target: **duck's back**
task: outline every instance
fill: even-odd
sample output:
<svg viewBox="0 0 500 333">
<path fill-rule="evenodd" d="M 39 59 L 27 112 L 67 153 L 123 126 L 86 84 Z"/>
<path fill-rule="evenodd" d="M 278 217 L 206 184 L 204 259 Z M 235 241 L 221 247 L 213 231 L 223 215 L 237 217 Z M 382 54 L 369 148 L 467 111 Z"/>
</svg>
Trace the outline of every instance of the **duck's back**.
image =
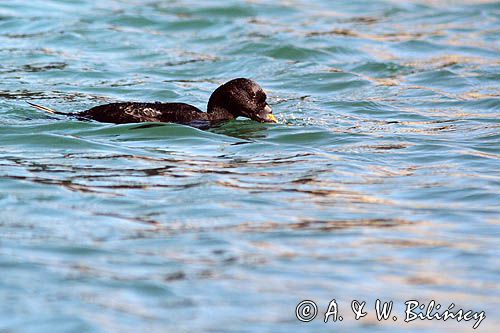
<svg viewBox="0 0 500 333">
<path fill-rule="evenodd" d="M 79 113 L 78 116 L 87 119 L 110 123 L 118 123 L 159 122 L 168 122 L 186 124 L 193 122 L 206 120 L 208 115 L 192 105 L 181 103 L 145 103 L 127 102 L 125 103 L 114 103 L 98 106 Z"/>
</svg>

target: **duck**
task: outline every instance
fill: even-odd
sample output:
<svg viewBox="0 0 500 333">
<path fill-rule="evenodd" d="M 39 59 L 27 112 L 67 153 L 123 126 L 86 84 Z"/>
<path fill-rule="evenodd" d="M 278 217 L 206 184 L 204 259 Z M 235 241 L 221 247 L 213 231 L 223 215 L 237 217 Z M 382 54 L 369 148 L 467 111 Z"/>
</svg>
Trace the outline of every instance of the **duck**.
<svg viewBox="0 0 500 333">
<path fill-rule="evenodd" d="M 26 102 L 33 107 L 50 113 L 68 116 L 83 120 L 118 124 L 152 122 L 175 123 L 200 127 L 200 124 L 212 126 L 241 117 L 245 117 L 261 123 L 278 123 L 267 100 L 267 95 L 258 83 L 248 78 L 235 78 L 221 85 L 211 94 L 207 106 L 207 113 L 192 105 L 184 103 L 171 103 L 155 102 L 151 103 L 135 102 L 122 102 L 100 105 L 84 111 L 72 113 L 60 112 L 47 107 L 30 102 Z"/>
</svg>

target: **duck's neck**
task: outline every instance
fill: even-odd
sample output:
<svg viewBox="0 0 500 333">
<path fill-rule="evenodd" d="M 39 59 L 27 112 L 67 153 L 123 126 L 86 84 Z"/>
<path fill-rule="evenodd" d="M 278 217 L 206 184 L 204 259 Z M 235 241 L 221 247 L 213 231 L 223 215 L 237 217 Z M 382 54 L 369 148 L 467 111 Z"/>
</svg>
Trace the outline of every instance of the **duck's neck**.
<svg viewBox="0 0 500 333">
<path fill-rule="evenodd" d="M 225 109 L 223 108 L 216 107 L 216 108 L 209 109 L 207 113 L 208 119 L 209 121 L 213 122 L 217 122 L 235 119 L 236 117 L 231 113 Z"/>
</svg>

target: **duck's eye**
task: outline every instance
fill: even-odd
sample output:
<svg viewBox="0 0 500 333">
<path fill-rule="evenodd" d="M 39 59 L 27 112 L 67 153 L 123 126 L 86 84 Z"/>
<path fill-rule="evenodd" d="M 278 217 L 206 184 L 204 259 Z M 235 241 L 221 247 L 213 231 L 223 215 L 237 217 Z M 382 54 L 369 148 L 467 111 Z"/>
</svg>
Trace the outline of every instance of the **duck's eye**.
<svg viewBox="0 0 500 333">
<path fill-rule="evenodd" d="M 256 100 L 261 103 L 264 102 L 265 102 L 266 98 L 266 95 L 264 94 L 259 94 L 256 96 Z"/>
</svg>

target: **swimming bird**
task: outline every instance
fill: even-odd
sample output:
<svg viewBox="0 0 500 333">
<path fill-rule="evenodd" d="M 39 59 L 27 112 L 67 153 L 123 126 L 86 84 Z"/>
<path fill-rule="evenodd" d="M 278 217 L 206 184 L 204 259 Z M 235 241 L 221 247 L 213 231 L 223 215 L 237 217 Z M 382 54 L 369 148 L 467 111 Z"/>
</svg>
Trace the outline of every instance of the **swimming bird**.
<svg viewBox="0 0 500 333">
<path fill-rule="evenodd" d="M 278 122 L 272 113 L 272 109 L 266 102 L 267 95 L 255 81 L 245 78 L 236 78 L 222 85 L 213 92 L 208 102 L 207 112 L 203 112 L 194 106 L 184 103 L 168 103 L 156 102 L 152 103 L 130 102 L 113 103 L 97 106 L 81 112 L 71 113 L 59 112 L 49 108 L 29 102 L 31 106 L 50 113 L 71 116 L 83 120 L 93 120 L 101 122 L 121 124 L 126 123 L 157 122 L 164 122 L 191 125 L 198 127 L 206 125 L 213 125 L 240 117 L 245 117 L 260 122 Z"/>
</svg>

